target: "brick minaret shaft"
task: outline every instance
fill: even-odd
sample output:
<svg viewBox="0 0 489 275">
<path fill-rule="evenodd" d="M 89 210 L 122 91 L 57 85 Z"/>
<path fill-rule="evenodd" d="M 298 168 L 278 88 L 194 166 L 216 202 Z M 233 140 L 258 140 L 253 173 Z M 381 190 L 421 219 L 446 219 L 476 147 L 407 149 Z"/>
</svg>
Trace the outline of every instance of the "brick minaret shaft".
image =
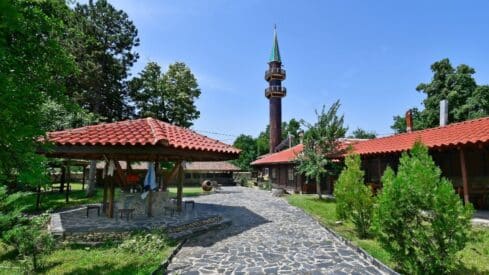
<svg viewBox="0 0 489 275">
<path fill-rule="evenodd" d="M 265 96 L 269 99 L 270 117 L 270 137 L 269 141 L 270 153 L 275 152 L 275 148 L 281 143 L 281 119 L 282 115 L 281 104 L 282 97 L 286 97 L 286 88 L 282 86 L 281 82 L 286 79 L 286 73 L 282 66 L 279 49 L 276 28 L 274 31 L 274 42 L 271 54 L 268 62 L 269 68 L 265 74 L 265 80 L 269 83 L 269 87 L 265 91 Z"/>
</svg>

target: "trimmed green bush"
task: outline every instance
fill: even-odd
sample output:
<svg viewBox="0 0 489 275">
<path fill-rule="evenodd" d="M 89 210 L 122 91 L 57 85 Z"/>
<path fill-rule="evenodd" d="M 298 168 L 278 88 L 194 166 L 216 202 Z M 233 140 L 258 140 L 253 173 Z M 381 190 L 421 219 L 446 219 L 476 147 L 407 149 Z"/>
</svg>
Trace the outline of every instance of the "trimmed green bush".
<svg viewBox="0 0 489 275">
<path fill-rule="evenodd" d="M 364 171 L 361 170 L 361 161 L 359 155 L 350 155 L 345 158 L 345 164 L 346 166 L 341 173 L 335 186 L 334 195 L 336 199 L 336 212 L 339 219 L 351 219 L 351 220 L 355 226 L 359 238 L 367 238 L 373 215 L 374 198 L 370 189 L 364 183 Z"/>
<path fill-rule="evenodd" d="M 457 261 L 455 253 L 463 249 L 468 238 L 473 210 L 471 205 L 464 205 L 449 181 L 441 177 L 441 171 L 429 156 L 427 147 L 417 142 L 409 153 L 404 153 L 401 158 L 397 174 L 389 167 L 383 175 L 383 189 L 378 198 L 378 208 L 375 212 L 375 226 L 378 238 L 384 248 L 389 252 L 401 271 L 410 274 L 439 274 L 448 273 L 456 267 Z"/>
</svg>

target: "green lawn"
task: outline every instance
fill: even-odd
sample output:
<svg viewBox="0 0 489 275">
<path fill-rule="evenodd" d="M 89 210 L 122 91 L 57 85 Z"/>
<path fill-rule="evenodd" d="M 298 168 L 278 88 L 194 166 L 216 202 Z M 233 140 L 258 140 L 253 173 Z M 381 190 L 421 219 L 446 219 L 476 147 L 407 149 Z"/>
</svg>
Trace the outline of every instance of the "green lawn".
<svg viewBox="0 0 489 275">
<path fill-rule="evenodd" d="M 169 256 L 177 244 L 176 242 L 164 239 L 164 244 L 159 246 L 158 249 L 151 249 L 151 243 L 146 251 L 144 246 L 141 252 L 137 252 L 119 247 L 119 244 L 110 242 L 96 246 L 90 246 L 74 244 L 68 244 L 41 258 L 41 268 L 40 273 L 47 274 L 149 274 L 158 268 L 161 263 Z M 13 257 L 8 248 L 0 242 L 0 274 L 22 274 L 22 263 Z"/>
<path fill-rule="evenodd" d="M 36 209 L 35 207 L 37 195 L 35 192 L 25 192 L 14 201 L 12 203 L 15 208 L 20 208 L 25 207 L 24 212 L 30 213 L 47 211 L 48 210 L 53 211 L 69 207 L 90 203 L 101 203 L 103 198 L 103 188 L 97 188 L 95 196 L 88 198 L 85 195 L 85 191 L 81 189 L 82 185 L 78 183 L 71 183 L 72 190 L 69 195 L 69 201 L 67 204 L 65 201 L 65 193 L 46 191 L 41 193 L 41 204 L 40 209 Z"/>
<path fill-rule="evenodd" d="M 287 198 L 290 204 L 300 208 L 318 220 L 324 225 L 349 240 L 354 244 L 362 248 L 376 258 L 390 267 L 395 268 L 395 264 L 391 261 L 389 253 L 383 249 L 376 239 L 369 239 L 361 240 L 356 237 L 353 224 L 349 222 L 337 224 L 335 201 L 320 200 L 314 195 L 291 195 Z M 464 249 L 458 253 L 461 264 L 457 274 L 489 274 L 489 228 L 475 227 L 472 231 L 472 238 Z"/>
<path fill-rule="evenodd" d="M 198 186 L 197 188 L 196 186 L 186 187 L 184 185 L 183 190 L 183 197 L 192 197 L 202 195 L 210 192 L 207 192 L 203 191 L 202 187 Z M 168 189 L 170 193 L 170 196 L 176 198 L 177 194 L 177 188 L 175 187 L 169 187 Z"/>
</svg>

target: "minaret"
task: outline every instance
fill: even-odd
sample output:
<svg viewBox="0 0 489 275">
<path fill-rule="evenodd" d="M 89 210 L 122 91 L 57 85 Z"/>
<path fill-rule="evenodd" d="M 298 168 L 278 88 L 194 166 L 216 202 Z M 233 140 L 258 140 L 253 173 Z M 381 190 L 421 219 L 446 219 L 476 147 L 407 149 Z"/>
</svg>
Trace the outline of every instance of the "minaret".
<svg viewBox="0 0 489 275">
<path fill-rule="evenodd" d="M 282 68 L 282 64 L 279 49 L 276 27 L 274 29 L 274 41 L 272 51 L 269 60 L 269 69 L 265 73 L 265 80 L 269 83 L 269 87 L 265 89 L 265 96 L 269 99 L 270 117 L 270 153 L 275 152 L 275 149 L 281 141 L 281 99 L 286 96 L 286 88 L 282 87 L 281 83 L 286 77 L 286 71 Z"/>
</svg>

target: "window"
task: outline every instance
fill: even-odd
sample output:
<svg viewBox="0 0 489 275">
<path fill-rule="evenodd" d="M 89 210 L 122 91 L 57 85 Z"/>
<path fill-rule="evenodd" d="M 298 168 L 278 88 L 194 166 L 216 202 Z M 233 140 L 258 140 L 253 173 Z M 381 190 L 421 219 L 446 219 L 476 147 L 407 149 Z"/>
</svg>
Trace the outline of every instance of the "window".
<svg viewBox="0 0 489 275">
<path fill-rule="evenodd" d="M 185 173 L 185 179 L 191 179 L 191 173 Z"/>
<path fill-rule="evenodd" d="M 277 169 L 276 168 L 272 168 L 271 171 L 271 178 L 274 179 L 276 178 L 276 171 Z"/>
<path fill-rule="evenodd" d="M 288 180 L 290 181 L 294 181 L 294 169 L 292 168 L 288 168 Z"/>
<path fill-rule="evenodd" d="M 264 168 L 264 176 L 269 176 L 269 168 Z"/>
</svg>

